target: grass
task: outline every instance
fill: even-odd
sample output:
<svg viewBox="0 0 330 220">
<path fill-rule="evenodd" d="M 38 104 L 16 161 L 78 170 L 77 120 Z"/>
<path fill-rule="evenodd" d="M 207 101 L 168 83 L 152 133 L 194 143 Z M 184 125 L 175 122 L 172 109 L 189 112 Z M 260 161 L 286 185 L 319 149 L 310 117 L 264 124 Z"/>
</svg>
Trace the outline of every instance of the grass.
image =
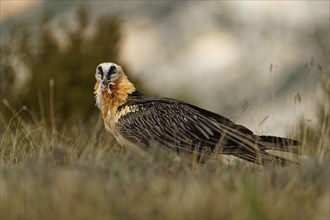
<svg viewBox="0 0 330 220">
<path fill-rule="evenodd" d="M 91 127 L 83 126 L 66 129 L 61 133 L 53 132 L 38 124 L 26 124 L 18 119 L 7 126 L 0 138 L 1 159 L 0 198 L 0 219 L 92 219 L 111 218 L 134 219 L 138 218 L 151 219 L 159 218 L 178 219 L 318 219 L 329 219 L 329 159 L 323 158 L 320 163 L 319 158 L 304 160 L 301 165 L 281 168 L 267 167 L 262 170 L 241 163 L 225 166 L 216 157 L 203 165 L 192 165 L 185 157 L 179 161 L 174 153 L 165 154 L 156 150 L 153 154 L 143 159 L 122 150 L 109 135 L 105 133 L 101 121 Z"/>
<path fill-rule="evenodd" d="M 10 121 L 1 123 L 0 146 L 0 219 L 326 219 L 330 218 L 329 185 L 330 179 L 329 108 L 325 107 L 319 123 L 320 132 L 305 125 L 301 126 L 300 139 L 303 140 L 301 164 L 284 167 L 266 167 L 262 169 L 239 162 L 226 166 L 220 158 L 214 158 L 201 165 L 195 164 L 184 156 L 180 161 L 175 153 L 165 153 L 154 149 L 153 153 L 145 158 L 137 157 L 119 147 L 109 134 L 105 133 L 101 119 L 94 120 L 98 123 L 64 128 L 60 132 L 49 129 L 40 122 L 28 123 L 17 114 Z"/>
</svg>

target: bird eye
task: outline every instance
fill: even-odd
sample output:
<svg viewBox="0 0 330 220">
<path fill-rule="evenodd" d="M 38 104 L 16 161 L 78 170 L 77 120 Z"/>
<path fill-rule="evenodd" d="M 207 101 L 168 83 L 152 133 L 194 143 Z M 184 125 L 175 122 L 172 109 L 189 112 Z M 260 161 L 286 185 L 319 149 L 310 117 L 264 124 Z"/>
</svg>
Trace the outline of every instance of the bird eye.
<svg viewBox="0 0 330 220">
<path fill-rule="evenodd" d="M 115 66 L 111 66 L 108 72 L 107 76 L 110 80 L 110 76 L 116 74 L 117 72 L 117 68 Z"/>
<path fill-rule="evenodd" d="M 100 66 L 97 67 L 97 72 L 100 76 L 101 79 L 103 79 L 104 75 L 103 70 L 104 69 Z"/>
<path fill-rule="evenodd" d="M 107 76 L 107 80 L 110 80 L 111 76 L 115 75 L 117 72 L 117 68 L 115 66 L 111 66 L 108 72 L 106 78 Z"/>
</svg>

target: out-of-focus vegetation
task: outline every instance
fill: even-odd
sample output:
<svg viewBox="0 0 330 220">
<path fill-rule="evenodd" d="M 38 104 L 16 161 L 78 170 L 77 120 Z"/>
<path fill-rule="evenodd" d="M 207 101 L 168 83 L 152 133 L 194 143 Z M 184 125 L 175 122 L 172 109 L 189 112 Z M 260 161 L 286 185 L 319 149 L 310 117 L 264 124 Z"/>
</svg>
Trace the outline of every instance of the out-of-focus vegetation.
<svg viewBox="0 0 330 220">
<path fill-rule="evenodd" d="M 304 154 L 312 156 L 318 159 L 330 158 L 330 75 L 326 74 L 324 79 L 321 83 L 321 93 L 320 97 L 316 97 L 314 105 L 314 115 L 305 115 L 301 120 L 299 124 L 298 135 L 298 139 L 305 143 L 302 150 Z M 317 91 L 314 93 L 317 94 Z"/>
<path fill-rule="evenodd" d="M 15 219 L 19 218 L 30 219 L 119 219 L 161 218 L 168 219 L 329 219 L 329 180 L 329 145 L 319 144 L 330 139 L 321 129 L 329 129 L 329 124 L 312 129 L 319 139 L 307 142 L 308 136 L 303 136 L 302 154 L 306 156 L 299 165 L 284 167 L 266 167 L 261 170 L 243 163 L 224 166 L 218 158 L 213 158 L 202 165 L 192 164 L 188 158 L 183 157 L 180 161 L 174 153 L 165 153 L 156 150 L 145 158 L 140 158 L 129 152 L 125 152 L 104 130 L 101 119 L 89 126 L 72 126 L 60 133 L 49 130 L 39 124 L 27 123 L 17 114 L 10 124 L 6 124 L 6 129 L 0 136 L 0 219 Z M 311 154 L 308 149 L 316 146 L 318 150 Z M 329 117 L 329 110 L 324 114 Z"/>
<path fill-rule="evenodd" d="M 213 158 L 204 165 L 192 164 L 188 157 L 179 159 L 174 153 L 165 154 L 156 150 L 145 158 L 139 158 L 119 147 L 110 135 L 105 132 L 101 118 L 91 117 L 98 112 L 95 107 L 92 93 L 93 89 L 95 65 L 106 60 L 118 62 L 121 22 L 116 18 L 102 18 L 94 22 L 94 30 L 90 30 L 88 8 L 82 7 L 76 12 L 76 28 L 62 24 L 61 32 L 65 37 L 65 42 L 59 42 L 55 36 L 51 27 L 52 19 L 46 16 L 40 28 L 30 29 L 23 25 L 13 31 L 8 41 L 1 45 L 1 83 L 0 166 L 0 219 L 119 219 L 139 218 L 198 219 L 329 219 L 330 215 L 329 189 L 330 127 L 330 82 L 328 76 L 322 85 L 324 96 L 315 102 L 315 123 L 310 123 L 306 118 L 302 119 L 298 136 L 302 143 L 302 158 L 300 166 L 257 168 L 240 162 L 225 167 L 219 158 Z M 20 81 L 22 72 L 28 75 L 27 81 Z M 48 129 L 50 124 L 55 129 Z"/>
<path fill-rule="evenodd" d="M 285 167 L 267 167 L 260 169 L 242 162 L 229 165 L 224 165 L 219 157 L 213 158 L 202 165 L 192 164 L 189 158 L 182 157 L 179 161 L 175 153 L 166 153 L 156 150 L 145 158 L 141 158 L 121 148 L 104 129 L 102 120 L 96 120 L 88 126 L 71 126 L 59 132 L 47 129 L 43 124 L 26 121 L 18 113 L 6 124 L 4 132 L 0 134 L 0 219 L 23 219 L 89 219 L 146 218 L 155 219 L 159 218 L 172 219 L 329 219 L 330 213 L 329 180 L 330 150 L 328 133 L 330 124 L 328 123 L 329 113 L 329 92 L 317 106 L 315 114 L 322 119 L 317 126 L 312 126 L 303 119 L 300 137 L 303 142 L 301 149 L 302 158 L 301 164 Z M 328 92 L 326 82 L 323 88 Z"/>
<path fill-rule="evenodd" d="M 6 101 L 1 103 L 1 111 L 4 119 L 9 120 L 13 113 L 25 106 L 29 113 L 24 116 L 37 121 L 43 121 L 54 126 L 63 122 L 83 122 L 92 117 L 97 112 L 94 105 L 93 88 L 95 81 L 93 75 L 97 64 L 108 61 L 118 62 L 121 36 L 121 21 L 115 17 L 102 17 L 95 21 L 91 21 L 87 5 L 79 7 L 75 15 L 75 23 L 69 24 L 62 21 L 59 27 L 54 28 L 54 24 L 51 13 L 45 15 L 40 26 L 32 28 L 23 24 L 15 28 L 1 45 L 1 99 Z M 60 33 L 61 37 L 57 37 Z"/>
</svg>

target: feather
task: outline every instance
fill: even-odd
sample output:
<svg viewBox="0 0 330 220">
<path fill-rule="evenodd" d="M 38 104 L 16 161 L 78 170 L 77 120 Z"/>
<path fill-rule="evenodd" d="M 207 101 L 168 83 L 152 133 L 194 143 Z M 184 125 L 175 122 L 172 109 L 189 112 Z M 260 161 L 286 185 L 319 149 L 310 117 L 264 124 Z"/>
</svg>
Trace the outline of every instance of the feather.
<svg viewBox="0 0 330 220">
<path fill-rule="evenodd" d="M 291 139 L 279 137 L 254 135 L 252 131 L 241 125 L 236 124 L 230 120 L 222 116 L 212 112 L 184 102 L 173 99 L 146 97 L 135 89 L 134 85 L 130 82 L 119 65 L 112 63 L 103 63 L 97 67 L 95 76 L 97 81 L 94 88 L 94 92 L 97 106 L 101 109 L 106 129 L 113 134 L 116 139 L 122 146 L 126 145 L 131 148 L 137 147 L 147 151 L 150 149 L 150 145 L 155 143 L 159 146 L 174 150 L 180 152 L 196 153 L 199 158 L 205 155 L 210 156 L 216 148 L 223 154 L 232 155 L 250 162 L 260 164 L 270 164 L 274 163 L 282 165 L 293 162 L 289 160 L 272 154 L 268 151 L 275 150 L 287 152 L 298 153 L 298 148 L 299 142 Z"/>
<path fill-rule="evenodd" d="M 198 149 L 198 152 L 203 151 L 203 147 L 207 147 L 212 150 L 221 143 L 222 153 L 233 155 L 251 162 L 256 162 L 261 164 L 270 163 L 274 161 L 284 164 L 285 159 L 273 156 L 266 152 L 267 149 L 280 149 L 287 152 L 287 147 L 277 146 L 281 141 L 286 145 L 286 139 L 282 138 L 267 147 L 267 142 L 272 140 L 267 136 L 256 136 L 248 129 L 240 125 L 236 125 L 230 120 L 223 117 L 196 107 L 177 100 L 162 98 L 150 98 L 146 97 L 142 99 L 132 99 L 124 104 L 128 106 L 133 105 L 140 109 L 144 109 L 128 113 L 120 118 L 116 126 L 119 132 L 125 131 L 125 135 L 127 139 L 134 141 L 136 136 L 140 137 L 144 140 L 140 143 L 148 143 L 144 148 L 148 148 L 149 140 L 153 140 L 161 146 L 191 153 Z M 261 161 L 257 162 L 258 154 L 261 158 Z"/>
</svg>

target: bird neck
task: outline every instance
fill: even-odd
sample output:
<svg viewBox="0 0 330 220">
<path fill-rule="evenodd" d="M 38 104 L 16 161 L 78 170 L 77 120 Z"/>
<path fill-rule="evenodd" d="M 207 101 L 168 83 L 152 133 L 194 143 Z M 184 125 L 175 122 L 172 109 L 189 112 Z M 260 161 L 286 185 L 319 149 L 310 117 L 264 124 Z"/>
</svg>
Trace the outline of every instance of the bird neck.
<svg viewBox="0 0 330 220">
<path fill-rule="evenodd" d="M 110 95 L 107 91 L 103 91 L 102 95 L 102 99 L 103 105 L 102 112 L 103 116 L 106 116 L 110 110 L 112 116 L 115 113 L 118 107 L 126 102 L 129 95 L 135 92 L 136 90 L 133 84 L 130 82 L 125 74 L 122 74 L 119 78 L 114 85 L 111 85 L 110 90 L 111 90 L 111 94 Z"/>
</svg>

